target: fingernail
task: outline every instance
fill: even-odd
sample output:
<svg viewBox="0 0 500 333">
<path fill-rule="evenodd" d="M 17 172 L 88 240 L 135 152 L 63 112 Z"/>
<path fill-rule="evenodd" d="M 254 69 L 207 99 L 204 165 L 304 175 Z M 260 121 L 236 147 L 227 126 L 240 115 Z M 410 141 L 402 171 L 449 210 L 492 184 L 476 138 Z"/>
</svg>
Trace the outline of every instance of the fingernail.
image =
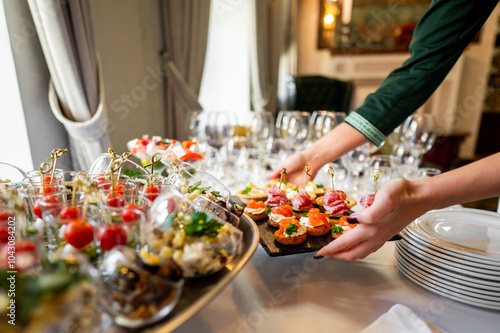
<svg viewBox="0 0 500 333">
<path fill-rule="evenodd" d="M 325 256 L 315 256 L 312 258 L 317 259 L 321 259 Z"/>
<path fill-rule="evenodd" d="M 357 216 L 348 216 L 347 219 L 347 223 L 352 224 L 358 224 L 359 222 L 357 218 Z"/>
</svg>

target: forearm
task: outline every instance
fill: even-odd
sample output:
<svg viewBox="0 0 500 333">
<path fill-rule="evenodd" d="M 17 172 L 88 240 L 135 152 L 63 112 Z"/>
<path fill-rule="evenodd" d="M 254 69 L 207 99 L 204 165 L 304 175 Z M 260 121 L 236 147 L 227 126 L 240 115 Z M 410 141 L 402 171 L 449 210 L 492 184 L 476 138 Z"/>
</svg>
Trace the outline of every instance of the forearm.
<svg viewBox="0 0 500 333">
<path fill-rule="evenodd" d="M 341 124 L 317 141 L 310 147 L 302 152 L 306 155 L 306 159 L 319 168 L 324 165 L 337 159 L 346 153 L 369 141 L 357 130 L 345 122 Z"/>
<path fill-rule="evenodd" d="M 414 182 L 414 190 L 418 199 L 422 198 L 422 202 L 425 210 L 438 209 L 450 206 L 493 197 L 500 196 L 500 153 L 498 153 L 478 161 L 435 177 L 429 178 Z"/>
</svg>

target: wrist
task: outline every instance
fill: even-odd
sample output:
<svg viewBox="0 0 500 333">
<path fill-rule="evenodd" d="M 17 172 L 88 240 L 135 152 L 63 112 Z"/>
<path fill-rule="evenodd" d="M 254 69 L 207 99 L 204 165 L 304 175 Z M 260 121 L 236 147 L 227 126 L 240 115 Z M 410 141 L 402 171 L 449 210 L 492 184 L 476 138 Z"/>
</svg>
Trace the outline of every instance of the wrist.
<svg viewBox="0 0 500 333">
<path fill-rule="evenodd" d="M 433 187 L 426 185 L 426 180 L 421 180 L 417 181 L 409 181 L 409 185 L 410 189 L 409 191 L 412 202 L 418 207 L 422 214 L 430 210 L 438 208 L 436 205 L 436 198 L 434 198 L 434 192 L 429 190 Z"/>
</svg>

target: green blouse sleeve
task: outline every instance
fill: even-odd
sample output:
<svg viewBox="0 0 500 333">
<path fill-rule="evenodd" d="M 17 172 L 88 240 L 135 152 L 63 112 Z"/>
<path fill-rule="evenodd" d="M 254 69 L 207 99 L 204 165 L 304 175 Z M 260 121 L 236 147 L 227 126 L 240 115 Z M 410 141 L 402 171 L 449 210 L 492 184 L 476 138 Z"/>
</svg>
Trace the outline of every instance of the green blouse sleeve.
<svg viewBox="0 0 500 333">
<path fill-rule="evenodd" d="M 456 62 L 465 48 L 477 33 L 497 4 L 498 0 L 434 0 L 429 9 L 416 26 L 410 48 L 411 57 L 405 61 L 402 67 L 394 70 L 383 82 L 376 92 L 368 95 L 362 106 L 348 116 L 345 121 L 365 135 L 374 144 L 381 145 L 387 136 L 410 115 L 422 105 L 438 87 Z"/>
</svg>

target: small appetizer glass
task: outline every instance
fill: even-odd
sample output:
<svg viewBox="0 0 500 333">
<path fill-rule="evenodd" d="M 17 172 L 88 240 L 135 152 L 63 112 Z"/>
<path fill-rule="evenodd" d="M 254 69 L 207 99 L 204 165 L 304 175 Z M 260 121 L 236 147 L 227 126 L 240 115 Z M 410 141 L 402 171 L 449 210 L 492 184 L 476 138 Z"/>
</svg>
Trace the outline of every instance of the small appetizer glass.
<svg viewBox="0 0 500 333">
<path fill-rule="evenodd" d="M 48 204 L 43 206 L 42 213 L 44 223 L 45 237 L 45 244 L 51 257 L 61 255 L 59 251 L 65 255 L 69 253 L 81 253 L 87 256 L 91 261 L 95 262 L 99 254 L 95 241 L 97 228 L 101 223 L 101 215 L 97 206 L 93 204 L 86 204 L 83 202 L 74 203 L 68 202 L 63 202 L 56 204 Z"/>
<path fill-rule="evenodd" d="M 152 324 L 167 316 L 174 308 L 180 297 L 184 283 L 181 270 L 172 260 L 162 260 L 158 257 L 150 255 L 145 251 L 141 251 L 142 255 L 138 254 L 135 250 L 122 246 L 118 246 L 112 250 L 106 253 L 99 267 L 99 277 L 98 282 L 100 303 L 116 324 L 128 328 L 137 328 Z"/>
<path fill-rule="evenodd" d="M 147 247 L 150 253 L 157 255 L 163 258 L 171 258 L 183 269 L 183 276 L 187 278 L 207 276 L 222 269 L 240 253 L 241 247 L 242 232 L 231 224 L 208 212 L 202 211 L 194 203 L 181 193 L 172 188 L 165 191 L 153 204 L 150 211 L 151 218 L 147 225 L 146 234 Z"/>
<path fill-rule="evenodd" d="M 173 170 L 166 179 L 167 184 L 175 188 L 192 199 L 193 199 L 200 194 L 211 194 L 217 197 L 222 197 L 228 204 L 231 194 L 230 189 L 216 178 L 207 172 L 201 170 L 190 164 L 183 162 L 175 165 L 177 170 Z"/>
</svg>

